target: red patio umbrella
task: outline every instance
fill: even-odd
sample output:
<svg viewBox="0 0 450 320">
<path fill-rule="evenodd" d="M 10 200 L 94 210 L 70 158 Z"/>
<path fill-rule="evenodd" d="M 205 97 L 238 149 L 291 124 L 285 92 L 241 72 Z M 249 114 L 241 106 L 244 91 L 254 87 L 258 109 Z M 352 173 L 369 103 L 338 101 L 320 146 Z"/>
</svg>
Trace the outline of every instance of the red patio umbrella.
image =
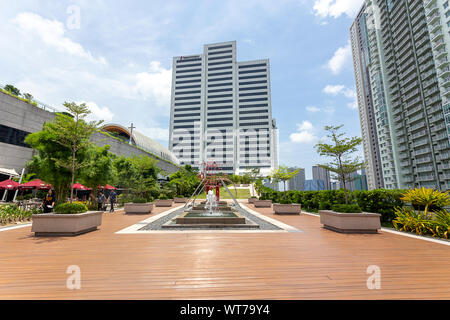
<svg viewBox="0 0 450 320">
<path fill-rule="evenodd" d="M 10 180 L 5 180 L 1 182 L 0 183 L 0 189 L 3 190 L 13 190 L 17 188 L 20 184 L 19 183 L 9 179 Z"/>
<path fill-rule="evenodd" d="M 47 190 L 52 188 L 52 186 L 39 179 L 35 179 L 26 183 L 22 184 L 19 185 L 18 188 L 23 190 L 26 189 L 32 189 Z"/>
<path fill-rule="evenodd" d="M 78 190 L 88 190 L 88 188 L 83 185 L 79 183 L 77 183 L 73 185 L 73 189 Z"/>
<path fill-rule="evenodd" d="M 118 189 L 108 184 L 105 186 L 99 186 L 98 189 L 110 190 L 114 190 Z"/>
</svg>

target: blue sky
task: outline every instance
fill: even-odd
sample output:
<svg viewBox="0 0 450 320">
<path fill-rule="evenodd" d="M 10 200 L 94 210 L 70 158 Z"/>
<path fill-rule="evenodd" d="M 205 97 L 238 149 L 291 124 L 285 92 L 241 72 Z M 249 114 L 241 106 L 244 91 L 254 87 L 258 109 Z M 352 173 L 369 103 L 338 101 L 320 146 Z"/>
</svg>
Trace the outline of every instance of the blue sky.
<svg viewBox="0 0 450 320">
<path fill-rule="evenodd" d="M 11 83 L 41 101 L 59 108 L 64 101 L 87 102 L 93 112 L 92 117 L 128 126 L 132 121 L 138 130 L 167 146 L 169 120 L 172 56 L 202 53 L 204 44 L 224 41 L 237 40 L 238 61 L 269 58 L 271 65 L 271 85 L 273 116 L 279 126 L 280 164 L 306 168 L 307 178 L 311 176 L 311 165 L 327 161 L 318 156 L 313 146 L 325 136 L 323 126 L 343 124 L 346 132 L 352 136 L 361 134 L 355 99 L 353 70 L 349 42 L 349 29 L 355 14 L 363 0 L 320 0 L 172 1 L 112 1 L 108 0 L 40 1 L 24 0 L 19 3 L 1 0 L 0 25 L 0 85 Z"/>
</svg>

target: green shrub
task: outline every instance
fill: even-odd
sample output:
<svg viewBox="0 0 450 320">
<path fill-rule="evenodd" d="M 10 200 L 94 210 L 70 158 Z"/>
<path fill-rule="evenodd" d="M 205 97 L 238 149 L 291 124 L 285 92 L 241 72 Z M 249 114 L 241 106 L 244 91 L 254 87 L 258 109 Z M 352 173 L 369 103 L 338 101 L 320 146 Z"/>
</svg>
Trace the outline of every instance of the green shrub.
<svg viewBox="0 0 450 320">
<path fill-rule="evenodd" d="M 167 200 L 170 198 L 168 196 L 164 194 L 160 194 L 158 198 L 158 199 L 163 200 Z"/>
<path fill-rule="evenodd" d="M 357 204 L 363 212 L 371 212 L 381 214 L 381 222 L 388 223 L 392 221 L 395 217 L 395 208 L 403 204 L 400 199 L 405 190 L 395 190 L 377 189 L 375 190 L 352 191 L 348 193 L 349 203 Z M 300 203 L 305 211 L 316 212 L 319 210 L 330 210 L 334 204 L 345 204 L 345 194 L 343 189 L 338 190 L 304 191 L 291 190 L 287 192 L 287 198 L 293 203 Z M 273 190 L 269 188 L 259 185 L 257 189 L 261 196 L 260 199 L 265 200 L 272 200 L 273 203 L 280 203 L 283 196 L 282 192 Z"/>
<path fill-rule="evenodd" d="M 136 203 L 147 203 L 147 199 L 143 198 L 133 198 L 131 202 Z"/>
<path fill-rule="evenodd" d="M 84 204 L 78 203 L 65 203 L 57 205 L 56 205 L 54 209 L 54 212 L 60 214 L 73 214 L 87 212 L 88 208 Z"/>
<path fill-rule="evenodd" d="M 8 224 L 31 219 L 32 214 L 36 214 L 42 211 L 41 209 L 34 209 L 24 210 L 15 205 L 11 205 L 7 204 L 9 205 L 1 205 L 0 208 L 0 224 Z"/>
<path fill-rule="evenodd" d="M 358 213 L 362 212 L 361 208 L 358 205 L 354 204 L 337 204 L 332 206 L 332 210 L 336 212 L 345 213 Z"/>
</svg>

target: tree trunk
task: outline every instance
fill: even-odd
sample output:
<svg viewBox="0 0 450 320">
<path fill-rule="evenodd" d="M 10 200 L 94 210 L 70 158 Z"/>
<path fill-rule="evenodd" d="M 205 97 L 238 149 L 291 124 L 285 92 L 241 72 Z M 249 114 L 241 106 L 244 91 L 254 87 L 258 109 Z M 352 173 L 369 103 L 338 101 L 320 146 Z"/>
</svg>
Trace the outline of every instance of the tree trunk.
<svg viewBox="0 0 450 320">
<path fill-rule="evenodd" d="M 345 175 L 342 176 L 344 177 L 342 177 L 344 189 L 345 199 L 346 204 L 348 205 L 348 196 L 346 186 L 346 182 Z"/>
<path fill-rule="evenodd" d="M 75 173 L 75 161 L 76 157 L 75 150 L 73 150 L 72 167 L 72 175 L 71 184 L 70 189 L 71 187 L 70 199 L 70 203 L 74 202 L 73 201 L 73 189 Z"/>
</svg>

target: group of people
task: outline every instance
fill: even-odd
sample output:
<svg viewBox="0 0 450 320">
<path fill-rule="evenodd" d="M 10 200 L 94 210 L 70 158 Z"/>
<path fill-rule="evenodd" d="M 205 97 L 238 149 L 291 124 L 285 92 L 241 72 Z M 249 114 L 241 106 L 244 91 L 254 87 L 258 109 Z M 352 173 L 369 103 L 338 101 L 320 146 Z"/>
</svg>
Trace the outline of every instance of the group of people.
<svg viewBox="0 0 450 320">
<path fill-rule="evenodd" d="M 109 200 L 110 204 L 110 212 L 114 212 L 114 204 L 115 204 L 117 199 L 117 195 L 115 191 L 113 189 L 110 193 L 108 198 L 100 191 L 97 197 L 98 209 L 100 211 L 104 211 L 104 207 L 107 201 Z"/>
<path fill-rule="evenodd" d="M 100 211 L 104 211 L 105 205 L 108 200 L 110 203 L 110 212 L 114 212 L 114 204 L 116 203 L 117 199 L 117 194 L 113 189 L 109 194 L 108 198 L 100 191 L 97 197 L 98 209 Z M 55 195 L 52 189 L 49 189 L 49 190 L 44 199 L 43 204 L 43 209 L 44 213 L 49 213 L 53 211 L 53 209 L 55 202 Z"/>
</svg>

